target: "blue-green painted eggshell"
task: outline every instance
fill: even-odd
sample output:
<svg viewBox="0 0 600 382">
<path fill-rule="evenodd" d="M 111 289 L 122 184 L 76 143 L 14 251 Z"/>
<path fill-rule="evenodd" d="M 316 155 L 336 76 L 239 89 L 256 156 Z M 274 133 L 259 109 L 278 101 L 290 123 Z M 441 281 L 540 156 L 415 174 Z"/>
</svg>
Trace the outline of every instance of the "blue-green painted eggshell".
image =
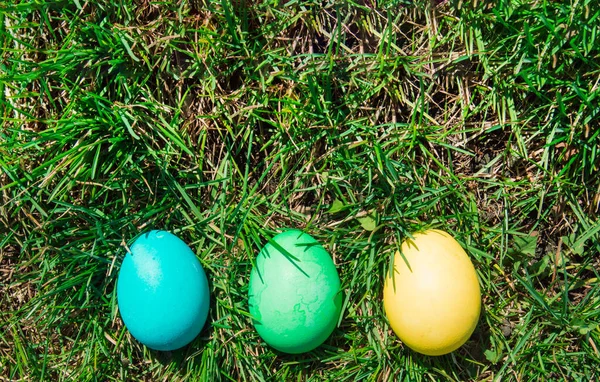
<svg viewBox="0 0 600 382">
<path fill-rule="evenodd" d="M 121 266 L 118 277 L 117 294 L 119 311 L 125 325 L 135 339 L 152 349 L 166 351 L 178 349 L 190 343 L 201 331 L 206 321 L 209 308 L 209 290 L 206 275 L 198 259 L 189 247 L 178 237 L 166 231 L 151 231 L 140 236 L 132 245 Z"/>
<path fill-rule="evenodd" d="M 329 337 L 336 327 L 341 313 L 342 297 L 338 273 L 330 255 L 313 237 L 298 230 L 293 229 L 284 232 L 271 239 L 259 253 L 251 273 L 249 284 L 249 310 L 258 333 L 267 344 L 280 351 L 293 354 L 308 352 L 318 347 Z"/>
</svg>

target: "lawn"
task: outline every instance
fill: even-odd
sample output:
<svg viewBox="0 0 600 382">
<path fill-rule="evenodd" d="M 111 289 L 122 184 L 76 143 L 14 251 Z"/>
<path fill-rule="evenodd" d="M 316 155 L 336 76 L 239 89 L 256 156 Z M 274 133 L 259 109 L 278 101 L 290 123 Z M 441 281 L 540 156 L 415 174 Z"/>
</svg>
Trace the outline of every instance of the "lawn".
<svg viewBox="0 0 600 382">
<path fill-rule="evenodd" d="M 47 381 L 221 381 L 357 381 L 588 381 L 600 379 L 600 6 L 594 0 L 530 1 L 278 0 L 0 0 L 0 380 Z M 483 309 L 476 331 L 464 346 L 449 355 L 428 358 L 410 350 L 392 333 L 382 306 L 383 281 L 395 250 L 411 232 L 435 227 L 451 233 L 471 256 L 481 285 Z M 274 351 L 256 334 L 248 310 L 248 281 L 254 259 L 267 240 L 285 228 L 299 228 L 317 238 L 331 254 L 340 276 L 343 293 L 342 319 L 330 338 L 314 352 L 292 356 Z M 126 249 L 138 235 L 154 228 L 174 232 L 192 248 L 207 272 L 212 300 L 207 325 L 191 345 L 174 352 L 153 352 L 136 341 L 124 327 L 117 309 L 116 280 Z"/>
</svg>

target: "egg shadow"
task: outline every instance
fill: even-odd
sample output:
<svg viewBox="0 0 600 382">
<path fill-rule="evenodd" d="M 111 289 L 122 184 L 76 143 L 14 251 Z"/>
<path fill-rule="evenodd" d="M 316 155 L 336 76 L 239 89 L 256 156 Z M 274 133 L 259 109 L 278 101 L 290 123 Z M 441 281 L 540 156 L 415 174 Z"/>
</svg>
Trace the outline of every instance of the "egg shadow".
<svg viewBox="0 0 600 382">
<path fill-rule="evenodd" d="M 203 328 L 196 338 L 186 345 L 181 348 L 169 351 L 164 351 L 149 349 L 152 359 L 165 367 L 173 365 L 178 369 L 185 370 L 187 362 L 194 362 L 195 355 L 196 353 L 201 354 L 209 342 L 210 335 L 213 329 L 213 326 L 209 316 Z"/>
<path fill-rule="evenodd" d="M 260 346 L 264 351 L 263 356 L 268 357 L 275 357 L 274 366 L 276 368 L 285 366 L 289 368 L 291 374 L 306 373 L 309 369 L 311 374 L 317 375 L 319 370 L 324 370 L 328 368 L 326 360 L 348 350 L 342 346 L 345 340 L 343 329 L 336 328 L 327 340 L 316 348 L 307 352 L 296 354 L 285 353 L 272 347 L 260 339 Z M 259 336 L 256 333 L 251 335 Z"/>
<path fill-rule="evenodd" d="M 464 355 L 470 357 L 474 360 L 481 363 L 488 363 L 487 359 L 485 355 L 485 351 L 490 348 L 491 344 L 490 338 L 491 336 L 491 330 L 486 318 L 487 318 L 487 314 L 485 306 L 482 304 L 481 312 L 479 320 L 475 330 L 469 339 L 458 351 Z"/>
<path fill-rule="evenodd" d="M 486 350 L 490 348 L 491 344 L 490 340 L 491 330 L 487 322 L 485 309 L 482 305 L 482 309 L 477 326 L 468 341 L 458 349 L 448 354 L 437 356 L 429 356 L 418 353 L 405 346 L 405 348 L 413 362 L 421 368 L 428 369 L 437 368 L 443 370 L 448 375 L 456 374 L 460 380 L 474 380 L 480 375 L 481 369 L 489 365 L 490 363 L 485 354 Z"/>
</svg>

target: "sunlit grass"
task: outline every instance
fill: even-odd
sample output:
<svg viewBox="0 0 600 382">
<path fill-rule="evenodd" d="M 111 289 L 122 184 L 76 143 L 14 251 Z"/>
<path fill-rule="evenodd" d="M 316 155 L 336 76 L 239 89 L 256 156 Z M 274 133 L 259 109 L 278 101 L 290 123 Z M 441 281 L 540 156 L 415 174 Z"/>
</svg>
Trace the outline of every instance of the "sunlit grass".
<svg viewBox="0 0 600 382">
<path fill-rule="evenodd" d="M 45 1 L 0 2 L 0 78 L 2 125 L 0 132 L 0 249 L 0 376 L 13 380 L 597 380 L 600 363 L 600 297 L 598 279 L 600 182 L 599 178 L 600 10 L 594 1 L 532 2 L 510 1 L 484 2 L 372 1 L 294 2 L 206 1 L 153 2 L 146 0 L 53 2 Z M 405 348 L 387 325 L 382 304 L 382 283 L 392 253 L 407 234 L 430 226 L 450 231 L 471 255 L 481 281 L 484 308 L 477 331 L 462 349 L 444 357 L 424 357 Z M 341 277 L 344 299 L 342 322 L 325 344 L 307 355 L 290 356 L 277 353 L 258 338 L 248 314 L 247 287 L 252 261 L 265 242 L 284 227 L 300 227 L 321 241 L 333 257 Z M 123 326 L 116 308 L 116 276 L 127 246 L 138 233 L 155 228 L 170 230 L 186 241 L 199 257 L 208 274 L 213 301 L 207 326 L 190 346 L 172 353 L 153 353 L 134 340 Z"/>
</svg>

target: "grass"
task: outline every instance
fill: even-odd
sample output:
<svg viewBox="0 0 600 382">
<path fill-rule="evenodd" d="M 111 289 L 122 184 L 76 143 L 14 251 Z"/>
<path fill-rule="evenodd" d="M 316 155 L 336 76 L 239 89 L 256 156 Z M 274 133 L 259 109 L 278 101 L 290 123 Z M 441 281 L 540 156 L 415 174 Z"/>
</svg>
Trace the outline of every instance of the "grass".
<svg viewBox="0 0 600 382">
<path fill-rule="evenodd" d="M 0 75 L 2 126 L 0 133 L 0 375 L 3 380 L 367 380 L 371 381 L 402 380 L 597 380 L 600 368 L 599 211 L 600 199 L 600 7 L 592 0 L 468 2 L 457 0 L 437 4 L 426 1 L 205 1 L 95 0 L 84 1 L 0 0 Z M 443 357 L 422 357 L 403 346 L 387 325 L 382 305 L 382 283 L 392 253 L 409 233 L 431 226 L 451 232 L 467 248 L 480 278 L 484 308 L 477 330 L 462 349 Z M 324 345 L 309 354 L 292 356 L 276 353 L 259 339 L 248 316 L 247 285 L 253 259 L 269 238 L 284 227 L 299 227 L 318 238 L 333 256 L 341 278 L 345 301 L 340 325 Z M 151 352 L 129 336 L 116 310 L 116 276 L 126 247 L 137 234 L 153 228 L 167 229 L 183 238 L 197 254 L 209 275 L 212 301 L 208 325 L 189 347 L 170 353 Z"/>
</svg>

